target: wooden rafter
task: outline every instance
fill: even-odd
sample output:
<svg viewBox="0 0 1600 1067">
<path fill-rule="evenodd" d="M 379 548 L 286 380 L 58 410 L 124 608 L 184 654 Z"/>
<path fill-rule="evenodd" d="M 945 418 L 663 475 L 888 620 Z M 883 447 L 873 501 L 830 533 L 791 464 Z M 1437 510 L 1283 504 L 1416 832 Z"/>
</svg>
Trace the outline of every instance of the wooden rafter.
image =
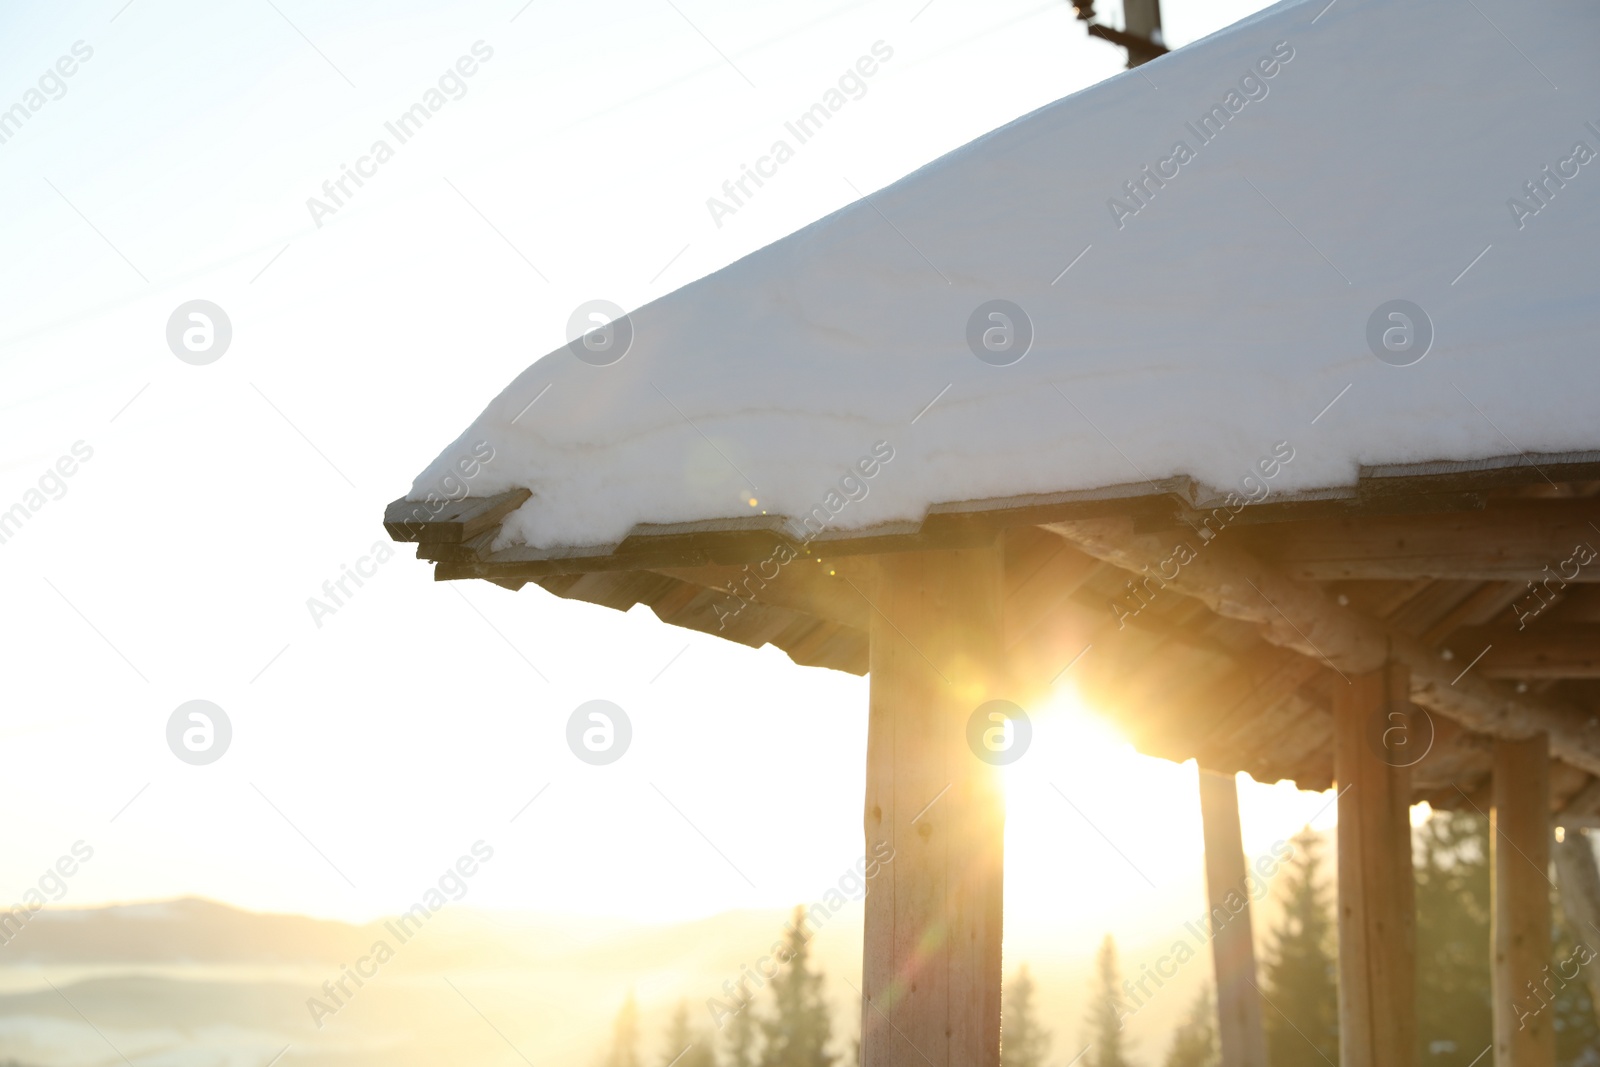
<svg viewBox="0 0 1600 1067">
<path fill-rule="evenodd" d="M 1573 623 L 1537 620 L 1519 629 L 1516 625 L 1463 627 L 1456 630 L 1445 643 L 1462 663 L 1481 656 L 1473 669 L 1486 677 L 1524 679 L 1579 678 L 1600 679 L 1600 622 Z"/>
<path fill-rule="evenodd" d="M 1346 676 L 1373 670 L 1391 657 L 1409 668 L 1412 701 L 1490 736 L 1518 739 L 1547 731 L 1557 757 L 1593 773 L 1600 773 L 1600 727 L 1583 711 L 1551 698 L 1513 692 L 1445 660 L 1413 636 L 1341 606 L 1315 586 L 1292 579 L 1237 547 L 1219 543 L 1188 544 L 1181 535 L 1136 534 L 1128 520 L 1098 519 L 1052 524 L 1050 528 L 1096 557 L 1143 576 L 1154 572 L 1175 590 L 1201 600 L 1218 613 L 1258 624 L 1266 640 L 1321 660 Z M 1175 544 L 1187 544 L 1188 553 L 1175 553 Z"/>
</svg>

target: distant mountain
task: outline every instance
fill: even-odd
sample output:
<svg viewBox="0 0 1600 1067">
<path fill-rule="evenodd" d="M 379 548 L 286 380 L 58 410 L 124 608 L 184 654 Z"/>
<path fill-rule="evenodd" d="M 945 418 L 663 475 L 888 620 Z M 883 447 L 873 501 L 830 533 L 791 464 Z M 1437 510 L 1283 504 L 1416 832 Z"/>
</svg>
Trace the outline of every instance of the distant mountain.
<svg viewBox="0 0 1600 1067">
<path fill-rule="evenodd" d="M 783 933 L 787 910 L 731 912 L 692 922 L 652 925 L 595 919 L 481 911 L 449 904 L 401 941 L 390 920 L 361 924 L 251 912 L 191 897 L 156 903 L 41 911 L 0 953 L 0 1067 L 9 1056 L 30 1067 L 97 1067 L 125 1056 L 140 1067 L 258 1067 L 289 1046 L 278 1067 L 434 1067 L 441 1063 L 516 1064 L 518 1057 L 580 1066 L 595 1060 L 608 1039 L 612 1018 L 630 989 L 639 997 L 645 1062 L 656 1061 L 669 1014 L 680 999 L 689 1002 L 692 1021 L 712 1038 L 708 998 L 719 998 Z M 1077 1049 L 1091 963 L 1007 945 L 1007 975 L 1025 959 L 1038 982 L 1041 1021 L 1056 1033 L 1055 1058 L 1068 1059 Z M 813 961 L 824 971 L 838 1045 L 846 1049 L 858 1033 L 862 908 L 854 903 L 823 926 L 812 941 Z M 1130 1025 L 1147 1060 L 1164 1051 L 1171 1027 L 1211 968 L 1204 954 Z M 1153 946 L 1124 946 L 1123 964 L 1130 973 L 1162 951 Z M 379 967 L 371 955 L 379 940 L 393 955 Z M 349 971 L 365 958 L 360 983 Z"/>
<path fill-rule="evenodd" d="M 689 923 L 662 925 L 480 911 L 451 905 L 402 932 L 396 919 L 361 924 L 252 912 L 192 897 L 156 903 L 40 911 L 0 953 L 0 1012 L 0 1056 L 55 1067 L 90 1067 L 104 1062 L 108 1044 L 141 1066 L 259 1067 L 288 1045 L 282 1067 L 431 1067 L 441 1062 L 501 1062 L 510 1040 L 521 1055 L 582 1063 L 602 1048 L 616 1010 L 631 988 L 641 1001 L 644 1046 L 651 1054 L 675 1002 L 689 1000 L 698 1024 L 710 1029 L 705 1004 L 781 935 L 785 912 L 735 912 Z M 830 922 L 815 940 L 818 958 L 831 975 L 859 974 L 860 906 Z M 829 985 L 838 1004 L 841 1035 L 853 1035 L 859 1007 L 836 976 Z M 380 941 L 392 955 L 378 966 L 372 950 Z"/>
<path fill-rule="evenodd" d="M 49 909 L 38 912 L 10 942 L 0 947 L 0 967 L 24 963 L 281 963 L 338 962 L 356 949 L 365 950 L 372 940 L 361 926 L 297 916 L 252 913 L 202 899 L 190 898 L 169 901 L 79 910 Z"/>
</svg>

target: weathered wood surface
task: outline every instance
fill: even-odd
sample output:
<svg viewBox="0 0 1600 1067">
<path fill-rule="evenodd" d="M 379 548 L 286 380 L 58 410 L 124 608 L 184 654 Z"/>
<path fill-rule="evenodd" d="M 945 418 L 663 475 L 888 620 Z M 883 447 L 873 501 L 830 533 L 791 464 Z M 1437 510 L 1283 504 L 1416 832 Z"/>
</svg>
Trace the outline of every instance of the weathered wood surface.
<svg viewBox="0 0 1600 1067">
<path fill-rule="evenodd" d="M 1554 1009 L 1544 1004 L 1539 995 L 1554 996 L 1545 985 L 1551 963 L 1551 884 L 1549 878 L 1551 838 L 1548 741 L 1537 736 L 1521 741 L 1500 740 L 1495 743 L 1492 824 L 1493 883 L 1492 902 L 1494 1061 L 1497 1067 L 1554 1067 Z"/>
<path fill-rule="evenodd" d="M 441 498 L 417 501 L 401 498 L 390 503 L 385 510 L 384 523 L 386 532 L 396 541 L 458 543 L 499 527 L 502 520 L 532 496 L 531 492 L 523 487 L 487 497 L 470 497 L 452 501 Z"/>
<path fill-rule="evenodd" d="M 1445 643 L 1463 665 L 1483 653 L 1475 669 L 1486 677 L 1531 679 L 1600 678 L 1600 622 L 1569 622 L 1542 619 L 1530 622 L 1521 629 L 1514 625 L 1464 627 L 1455 631 Z"/>
<path fill-rule="evenodd" d="M 997 548 L 908 553 L 880 558 L 872 596 L 867 776 L 864 821 L 867 856 L 887 845 L 894 853 L 869 886 L 866 898 L 862 1020 L 862 1062 L 868 1067 L 998 1067 L 1001 1006 L 1003 803 L 997 767 L 978 758 L 968 743 L 969 720 L 981 704 L 1006 695 L 995 687 L 1002 675 L 1001 554 Z"/>
<path fill-rule="evenodd" d="M 1516 692 L 1485 679 L 1458 660 L 1446 660 L 1416 638 L 1340 605 L 1314 585 L 1292 579 L 1232 544 L 1200 541 L 1189 534 L 1136 534 L 1127 520 L 1088 520 L 1053 524 L 1050 528 L 1095 556 L 1141 575 L 1153 570 L 1171 589 L 1199 599 L 1219 614 L 1257 623 L 1265 640 L 1318 659 L 1347 676 L 1377 669 L 1390 656 L 1408 668 L 1413 702 L 1490 736 L 1515 739 L 1548 732 L 1556 756 L 1591 773 L 1600 774 L 1600 726 L 1588 713 L 1546 696 Z M 1172 563 L 1179 546 L 1187 547 L 1188 561 L 1175 568 Z"/>
<path fill-rule="evenodd" d="M 1300 580 L 1443 578 L 1553 582 L 1552 589 L 1571 582 L 1600 582 L 1600 532 L 1600 499 L 1501 501 L 1483 510 L 1420 515 L 1366 516 L 1312 522 L 1275 524 L 1269 529 L 1240 531 L 1240 536 L 1258 556 L 1276 563 L 1285 574 Z"/>
<path fill-rule="evenodd" d="M 1337 849 L 1339 1002 L 1341 1067 L 1410 1067 L 1415 1053 L 1416 921 L 1409 813 L 1410 771 L 1391 754 L 1401 746 L 1383 747 L 1383 732 L 1389 729 L 1408 730 L 1408 685 L 1404 666 L 1394 664 L 1350 676 L 1349 685 L 1336 688 L 1334 698 L 1335 752 L 1338 799 Z"/>
<path fill-rule="evenodd" d="M 1211 944 L 1215 978 L 1221 1067 L 1267 1067 L 1266 1048 L 1252 932 L 1251 888 L 1253 881 L 1247 870 L 1242 841 L 1236 780 L 1233 776 L 1200 769 L 1199 784 L 1205 851 L 1205 867 L 1213 933 Z"/>
</svg>

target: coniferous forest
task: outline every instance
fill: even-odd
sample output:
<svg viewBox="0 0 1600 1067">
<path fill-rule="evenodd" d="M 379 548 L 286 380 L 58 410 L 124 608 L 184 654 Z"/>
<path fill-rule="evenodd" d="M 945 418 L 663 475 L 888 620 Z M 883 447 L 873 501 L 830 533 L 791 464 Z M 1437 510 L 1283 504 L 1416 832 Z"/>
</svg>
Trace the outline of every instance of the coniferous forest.
<svg viewBox="0 0 1600 1067">
<path fill-rule="evenodd" d="M 1486 816 L 1440 811 L 1416 828 L 1413 839 L 1417 913 L 1418 1064 L 1428 1067 L 1490 1067 L 1491 1028 L 1490 827 Z M 677 1005 L 663 1034 L 642 1034 L 631 994 L 619 1011 L 600 1067 L 851 1067 L 859 1063 L 859 1037 L 835 1033 L 828 998 L 839 994 L 812 965 L 798 926 L 787 935 L 788 961 L 759 996 L 753 995 L 717 1030 L 690 1021 L 697 1015 L 688 1001 Z M 1323 837 L 1306 829 L 1295 837 L 1293 858 L 1270 887 L 1279 909 L 1271 928 L 1255 930 L 1269 1067 L 1320 1067 L 1339 1063 L 1337 991 L 1337 930 L 1331 864 Z M 1162 1048 L 1136 1048 L 1123 1028 L 1129 1009 L 1114 938 L 1106 935 L 1096 956 L 1093 981 L 1077 1004 L 1043 1004 L 1025 963 L 1006 978 L 1003 1003 L 1001 1067 L 1216 1067 L 1220 1060 L 1213 993 L 1203 988 Z M 1600 1067 L 1600 1029 L 1583 976 L 1560 985 L 1548 1002 L 1529 1000 L 1528 1008 L 1554 1013 L 1559 1067 Z M 1594 959 L 1595 932 L 1569 931 L 1558 905 L 1551 962 Z"/>
</svg>

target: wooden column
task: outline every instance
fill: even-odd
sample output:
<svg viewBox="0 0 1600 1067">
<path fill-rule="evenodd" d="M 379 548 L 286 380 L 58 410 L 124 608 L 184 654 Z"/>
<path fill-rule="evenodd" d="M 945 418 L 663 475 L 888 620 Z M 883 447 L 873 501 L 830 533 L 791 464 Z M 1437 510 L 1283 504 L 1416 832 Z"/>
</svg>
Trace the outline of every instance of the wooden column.
<svg viewBox="0 0 1600 1067">
<path fill-rule="evenodd" d="M 1493 875 L 1493 1012 L 1496 1067 L 1551 1067 L 1554 1063 L 1554 1010 L 1544 1003 L 1553 995 L 1544 985 L 1551 958 L 1550 836 L 1549 738 L 1542 734 L 1523 741 L 1496 740 L 1494 750 L 1492 831 Z"/>
<path fill-rule="evenodd" d="M 1411 780 L 1408 751 L 1403 743 L 1384 748 L 1386 731 L 1417 731 L 1409 701 L 1409 682 L 1406 667 L 1392 662 L 1380 670 L 1352 675 L 1334 686 L 1335 768 L 1339 793 L 1337 842 L 1340 1049 L 1342 1067 L 1400 1067 L 1412 1064 L 1415 1056 L 1416 961 L 1415 896 L 1409 815 Z M 1388 739 L 1394 743 L 1405 735 L 1390 733 Z"/>
<path fill-rule="evenodd" d="M 1251 882 L 1243 850 L 1236 779 L 1231 775 L 1202 770 L 1198 773 L 1205 849 L 1205 865 L 1213 935 L 1211 943 L 1216 985 L 1221 1067 L 1266 1067 L 1266 1049 L 1253 946 L 1251 910 Z"/>
<path fill-rule="evenodd" d="M 870 597 L 870 704 L 864 824 L 868 857 L 887 843 L 894 855 L 870 883 L 865 908 L 861 1062 L 867 1067 L 998 1067 L 1001 1011 L 1003 804 L 997 768 L 977 758 L 968 744 L 968 721 L 980 704 L 1006 695 L 993 689 L 1001 675 L 1001 551 L 997 548 L 897 553 L 880 557 Z"/>
</svg>

